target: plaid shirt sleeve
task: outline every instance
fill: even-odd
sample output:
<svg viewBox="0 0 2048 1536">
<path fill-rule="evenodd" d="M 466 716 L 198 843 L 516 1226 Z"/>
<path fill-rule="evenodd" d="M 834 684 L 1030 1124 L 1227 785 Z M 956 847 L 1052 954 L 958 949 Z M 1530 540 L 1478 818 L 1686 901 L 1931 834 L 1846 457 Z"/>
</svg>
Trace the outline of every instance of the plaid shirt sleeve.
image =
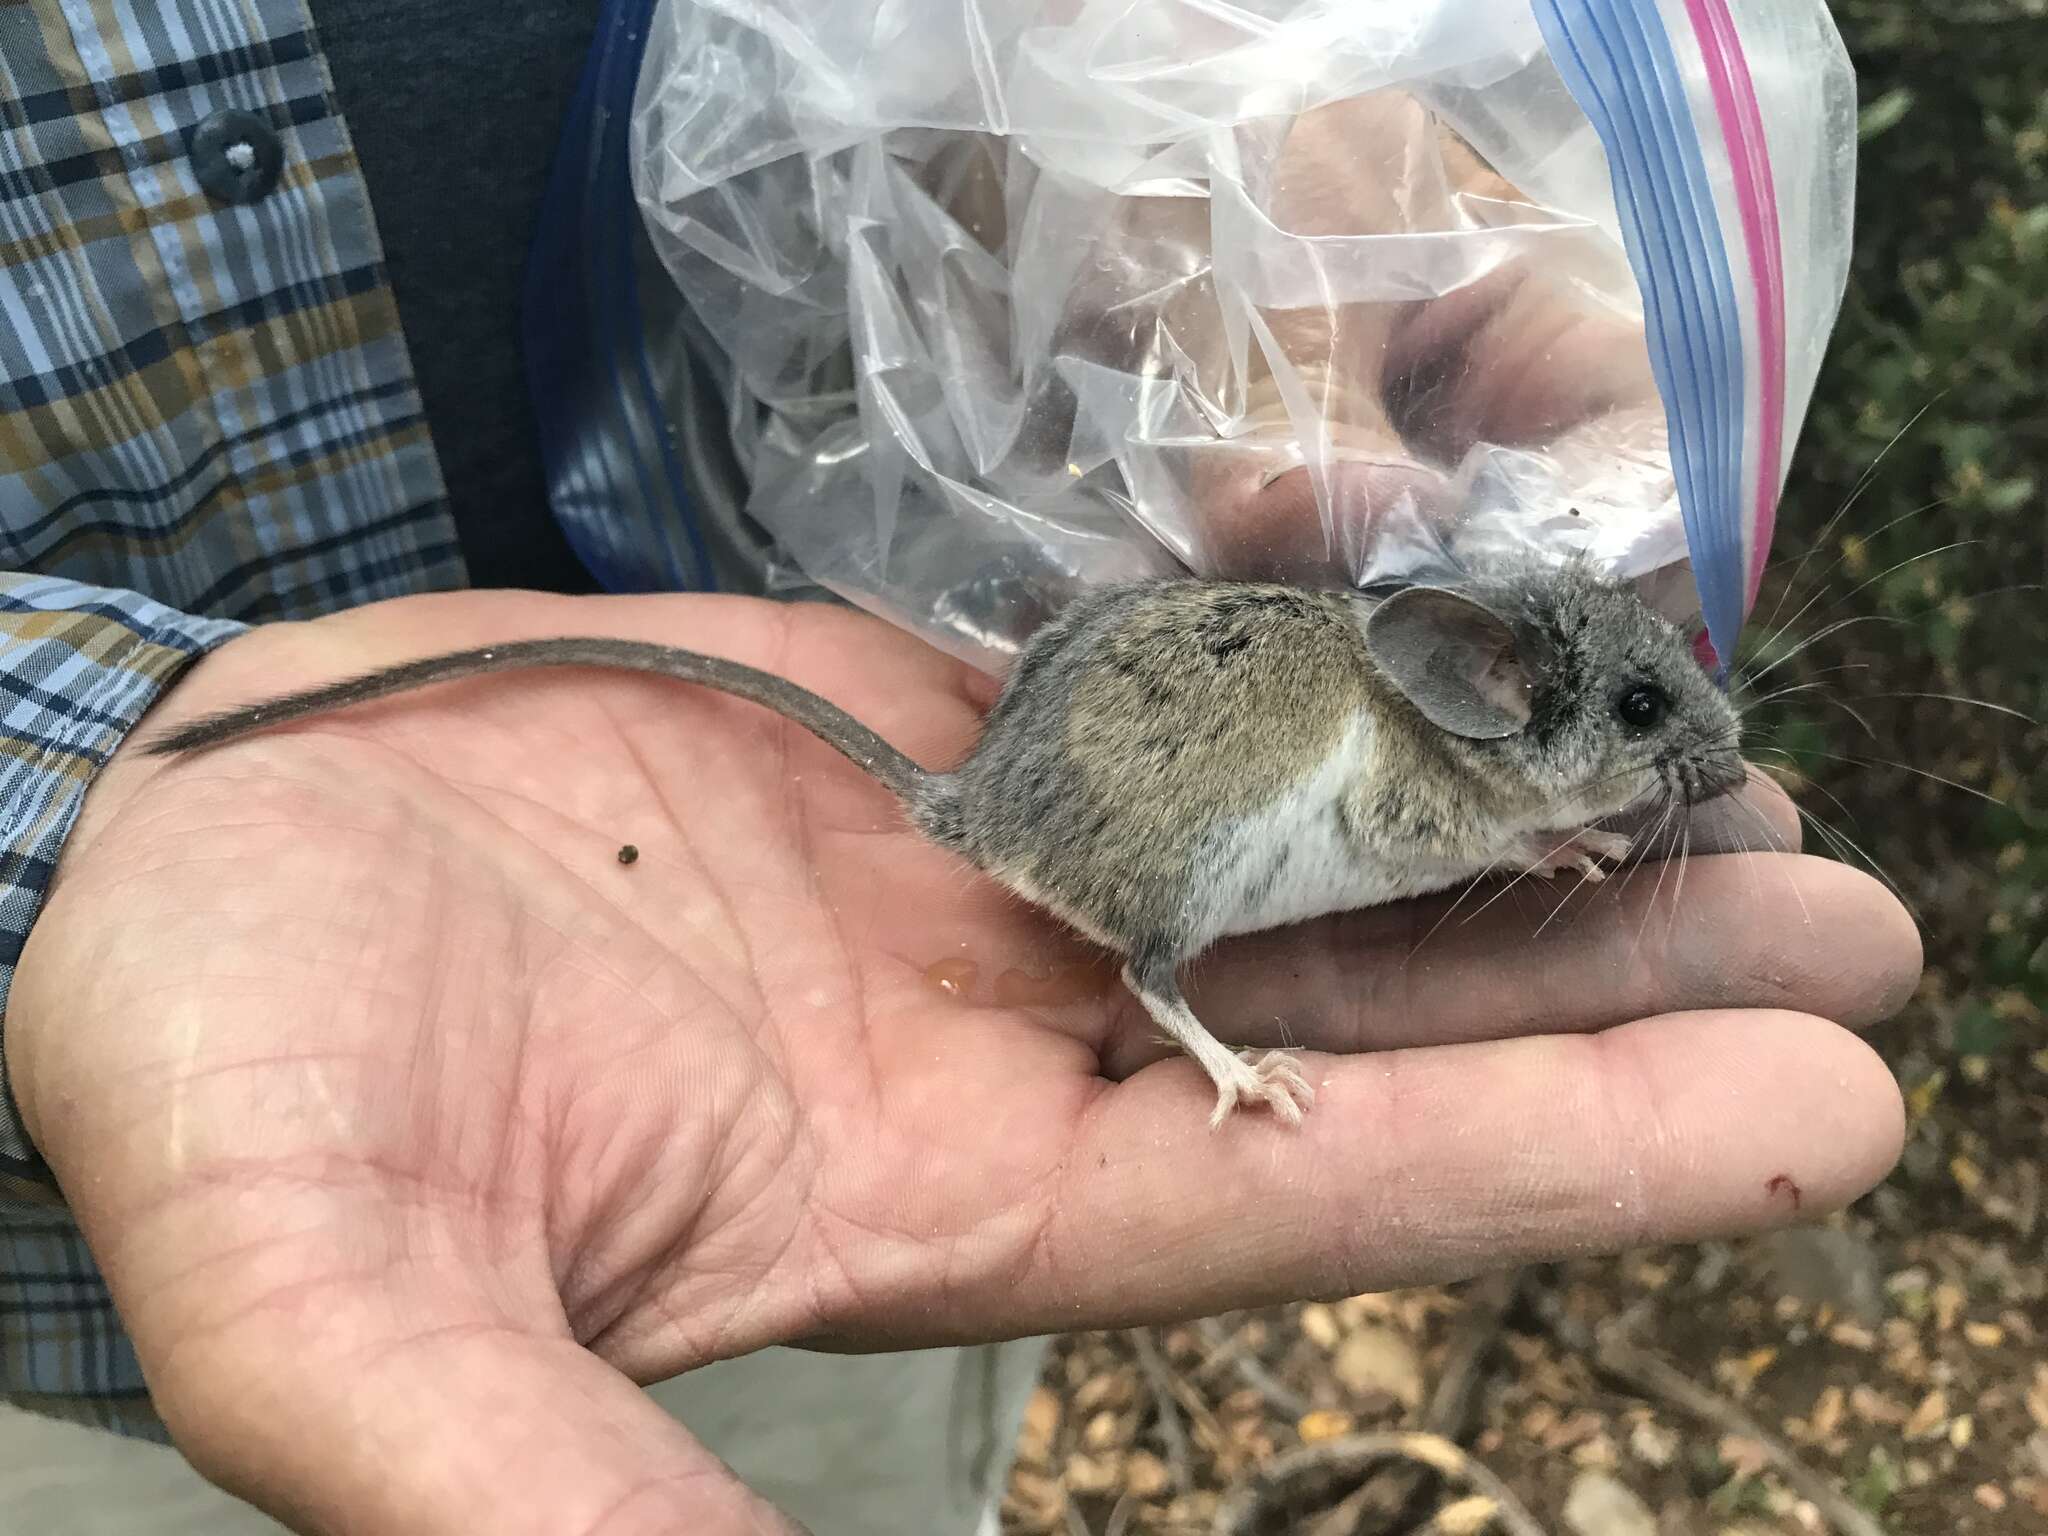
<svg viewBox="0 0 2048 1536">
<path fill-rule="evenodd" d="M 152 702 L 196 658 L 249 623 L 314 616 L 381 598 L 461 585 L 465 576 L 361 177 L 303 0 L 0 1 L 0 654 L 0 808 L 0 993 L 6 988 L 81 800 L 96 771 Z M 50 1188 L 7 1098 L 0 1055 L 0 1398 L 151 1439 L 163 1437 L 129 1343 L 87 1246 Z M 197 129 L 231 111 L 245 161 L 273 163 L 275 183 L 245 196 L 222 195 L 220 163 L 201 164 Z"/>
<path fill-rule="evenodd" d="M 5 700 L 0 769 L 0 1019 L 25 937 L 38 911 L 60 850 L 94 774 L 150 705 L 190 662 L 244 626 L 183 614 L 135 594 L 54 578 L 0 574 L 0 696 Z M 5 1088 L 4 1050 L 0 1050 L 0 1303 L 8 1396 L 20 1405 L 154 1439 L 164 1438 L 132 1353 L 78 1230 L 54 1198 Z"/>
<path fill-rule="evenodd" d="M 231 621 L 194 618 L 139 596 L 59 579 L 0 575 L 0 695 L 5 708 L 0 738 L 0 948 L 0 1019 L 25 940 L 40 907 L 62 845 L 95 773 L 162 690 L 195 658 L 243 628 Z M 39 1181 L 42 1171 L 6 1089 L 4 1035 L 0 1035 L 0 1172 L 16 1180 Z"/>
</svg>

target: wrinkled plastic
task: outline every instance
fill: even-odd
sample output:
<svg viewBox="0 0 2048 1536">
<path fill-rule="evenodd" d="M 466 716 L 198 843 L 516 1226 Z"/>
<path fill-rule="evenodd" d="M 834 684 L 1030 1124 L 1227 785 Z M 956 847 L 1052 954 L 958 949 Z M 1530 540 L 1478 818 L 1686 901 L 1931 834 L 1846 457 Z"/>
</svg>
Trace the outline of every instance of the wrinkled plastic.
<svg viewBox="0 0 2048 1536">
<path fill-rule="evenodd" d="M 652 242 L 730 393 L 731 431 L 749 483 L 747 512 L 814 581 L 980 662 L 999 662 L 1076 589 L 1103 581 L 1177 570 L 1367 587 L 1441 575 L 1491 549 L 1586 559 L 1635 578 L 1681 618 L 1703 611 L 1724 656 L 1753 596 L 1779 489 L 1846 278 L 1854 149 L 1854 80 L 1820 0 L 808 0 L 663 0 L 654 14 L 631 125 L 634 187 Z"/>
</svg>

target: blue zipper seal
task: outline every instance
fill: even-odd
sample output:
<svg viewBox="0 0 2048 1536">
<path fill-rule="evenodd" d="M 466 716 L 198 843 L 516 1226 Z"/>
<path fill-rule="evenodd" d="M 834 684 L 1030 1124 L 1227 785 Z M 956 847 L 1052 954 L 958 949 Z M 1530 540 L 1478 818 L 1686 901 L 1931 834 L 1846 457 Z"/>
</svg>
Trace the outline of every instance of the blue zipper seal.
<svg viewBox="0 0 2048 1536">
<path fill-rule="evenodd" d="M 1674 472 L 1696 583 L 1723 682 L 1743 623 L 1747 600 L 1742 535 L 1745 348 L 1739 300 L 1697 129 L 1669 34 L 1653 0 L 1532 0 L 1538 23 L 1565 84 L 1589 119 L 1607 154 L 1625 248 L 1642 293 L 1651 366 L 1665 404 Z"/>
</svg>

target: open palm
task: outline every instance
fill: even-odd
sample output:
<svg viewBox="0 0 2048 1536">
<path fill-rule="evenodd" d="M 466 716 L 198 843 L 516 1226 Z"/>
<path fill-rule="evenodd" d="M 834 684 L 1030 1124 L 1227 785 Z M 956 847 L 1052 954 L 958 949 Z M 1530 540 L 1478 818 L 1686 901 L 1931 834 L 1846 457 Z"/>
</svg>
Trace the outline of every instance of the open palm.
<svg viewBox="0 0 2048 1536">
<path fill-rule="evenodd" d="M 95 788 L 16 979 L 6 1042 L 24 1110 L 101 1260 L 174 1434 L 207 1473 L 306 1531 L 707 1532 L 783 1527 L 633 1386 L 772 1343 L 892 1348 L 1107 1325 L 1474 1272 L 1512 1260 L 1757 1226 L 1849 1200 L 1880 1176 L 1897 1150 L 1900 1110 L 1889 1074 L 1844 1030 L 1896 1007 L 1918 969 L 1912 927 L 1874 884 L 1836 866 L 1785 854 L 1694 860 L 1678 908 L 1645 870 L 1535 932 L 1558 896 L 1517 894 L 1430 931 L 1448 903 L 1358 915 L 1224 949 L 1193 978 L 1195 1009 L 1232 1044 L 1300 1043 L 1319 1097 L 1301 1129 L 1245 1114 L 1210 1132 L 1206 1080 L 1159 1042 L 1100 956 L 905 830 L 887 794 L 807 734 L 752 706 L 659 680 L 563 670 L 471 681 L 307 723 L 187 761 L 118 755 Z M 748 661 L 806 683 L 933 766 L 964 753 L 990 685 L 883 624 L 842 611 L 715 598 L 573 599 L 477 593 L 406 600 L 244 636 L 196 667 L 145 727 L 449 648 L 571 632 L 664 640 Z"/>
</svg>

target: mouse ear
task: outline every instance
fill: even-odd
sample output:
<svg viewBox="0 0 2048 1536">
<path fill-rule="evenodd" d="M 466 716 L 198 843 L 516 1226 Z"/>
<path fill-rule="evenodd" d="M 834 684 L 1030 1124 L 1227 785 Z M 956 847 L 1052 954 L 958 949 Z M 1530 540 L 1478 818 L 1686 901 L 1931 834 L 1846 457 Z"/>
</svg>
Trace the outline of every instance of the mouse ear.
<svg viewBox="0 0 2048 1536">
<path fill-rule="evenodd" d="M 1372 660 L 1428 720 L 1451 733 L 1474 740 L 1500 739 L 1518 733 L 1532 717 L 1533 667 L 1541 658 L 1523 656 L 1514 626 L 1485 606 L 1456 592 L 1415 586 L 1385 600 L 1372 613 L 1364 629 Z"/>
</svg>

